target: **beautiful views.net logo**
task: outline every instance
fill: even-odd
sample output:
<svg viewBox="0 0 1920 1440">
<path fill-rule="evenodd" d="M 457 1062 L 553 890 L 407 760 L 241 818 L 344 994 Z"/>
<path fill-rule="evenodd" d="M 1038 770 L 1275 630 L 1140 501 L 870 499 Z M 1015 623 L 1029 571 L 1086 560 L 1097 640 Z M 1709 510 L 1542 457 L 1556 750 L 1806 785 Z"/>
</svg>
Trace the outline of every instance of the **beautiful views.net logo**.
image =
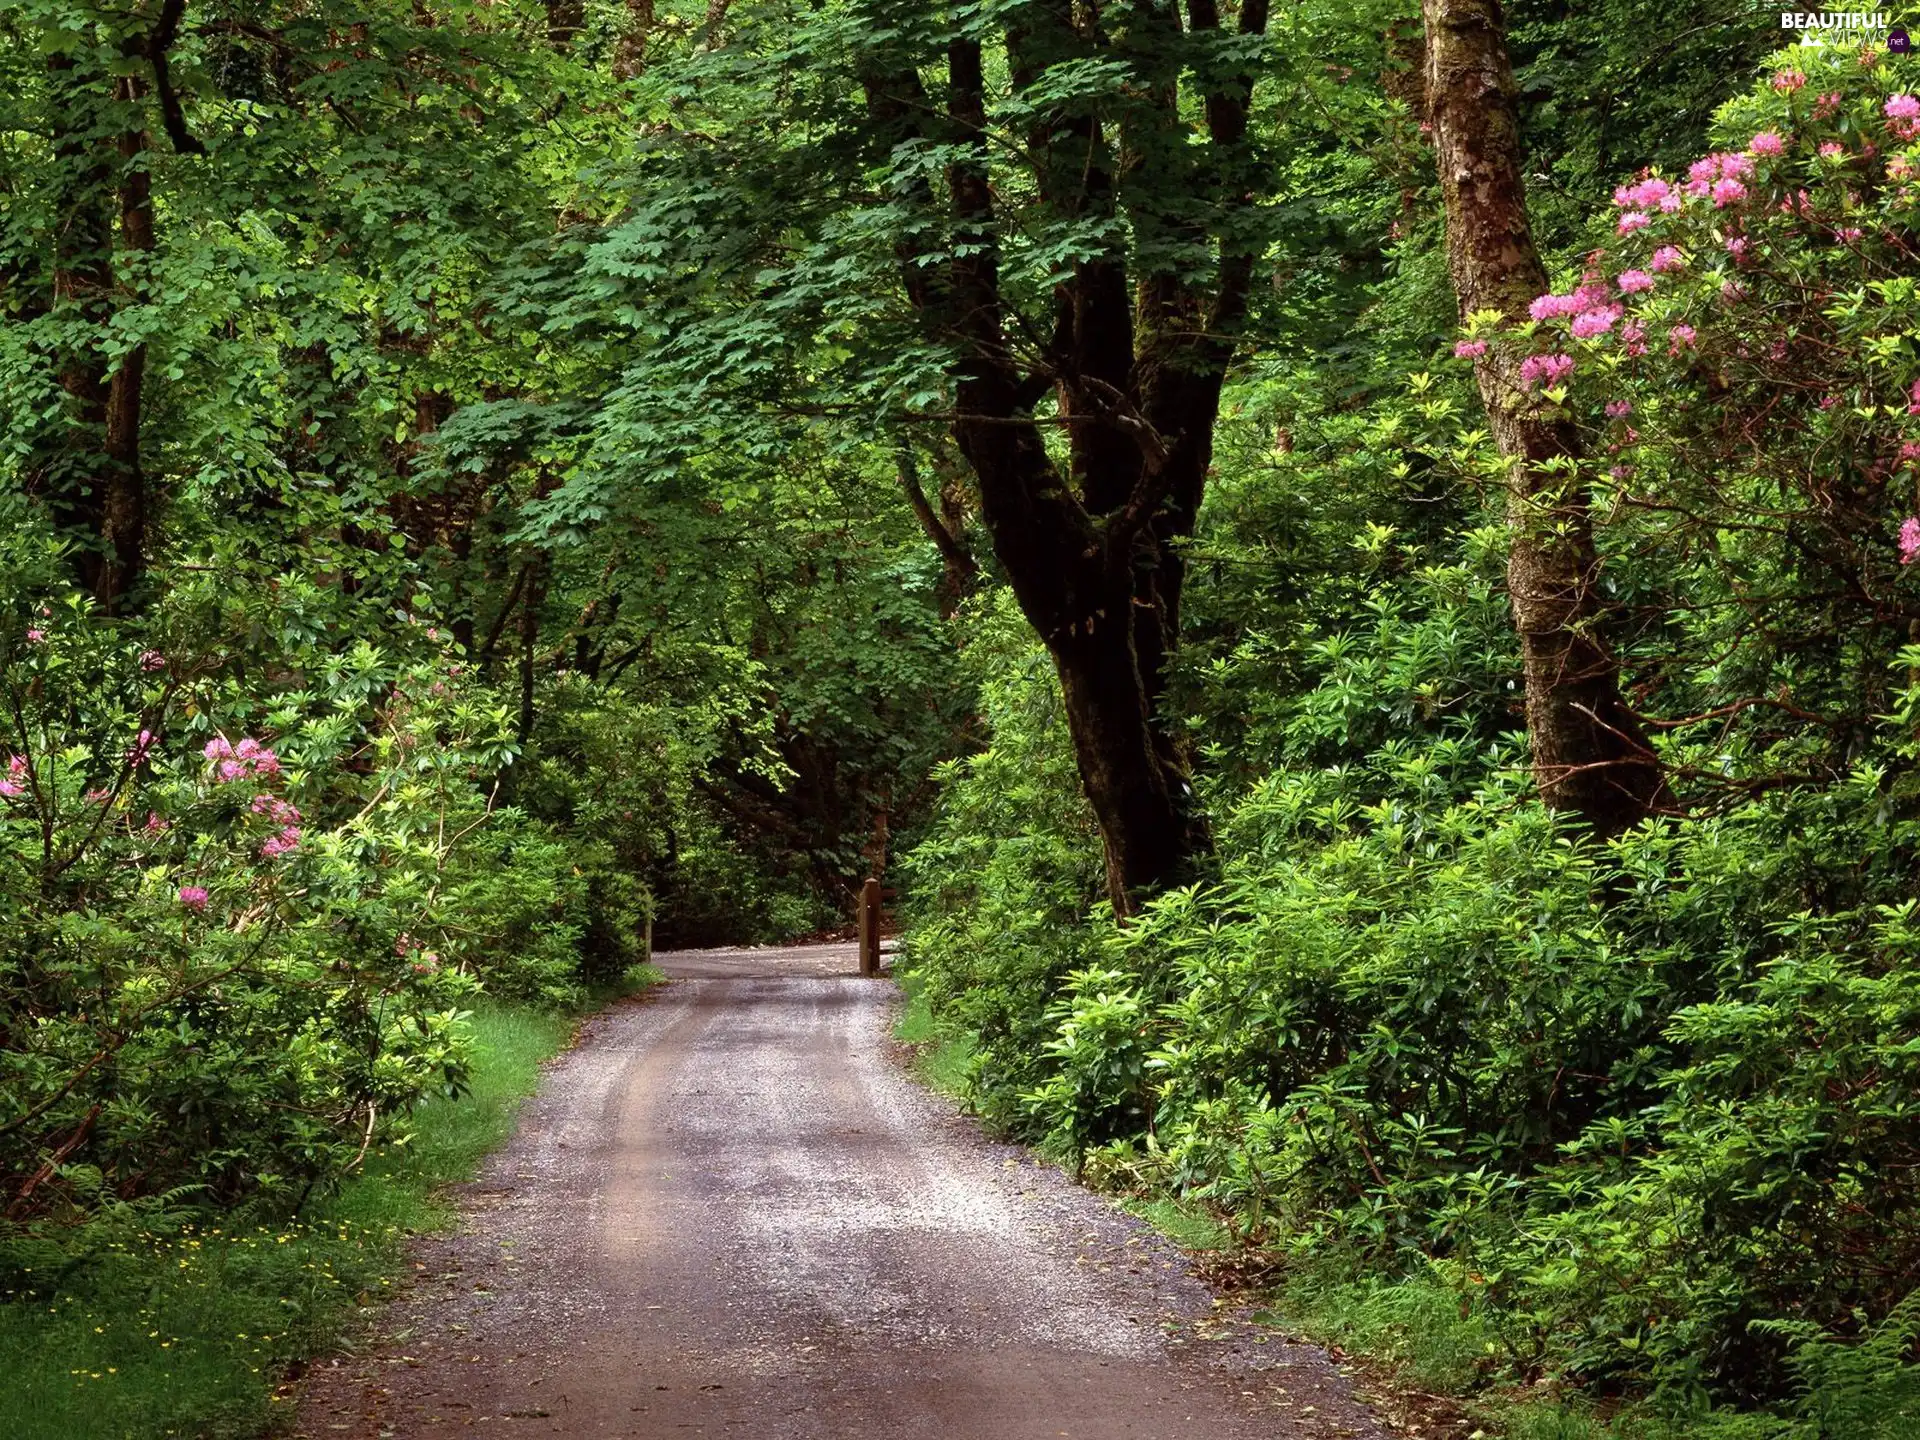
<svg viewBox="0 0 1920 1440">
<path fill-rule="evenodd" d="M 1891 11 L 1781 11 L 1780 16 L 1781 29 L 1799 32 L 1801 44 L 1820 45 L 1836 41 L 1882 40 L 1888 51 L 1896 54 L 1908 54 L 1912 47 L 1908 31 L 1902 26 L 1893 24 Z"/>
</svg>

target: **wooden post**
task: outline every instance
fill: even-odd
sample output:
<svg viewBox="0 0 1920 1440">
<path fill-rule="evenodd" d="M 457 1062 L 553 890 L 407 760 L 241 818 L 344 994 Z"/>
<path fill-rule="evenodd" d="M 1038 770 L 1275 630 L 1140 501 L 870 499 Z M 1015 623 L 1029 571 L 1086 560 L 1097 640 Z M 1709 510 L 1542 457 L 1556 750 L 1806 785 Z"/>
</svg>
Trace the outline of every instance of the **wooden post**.
<svg viewBox="0 0 1920 1440">
<path fill-rule="evenodd" d="M 859 960 L 859 973 L 864 976 L 875 976 L 879 974 L 880 949 L 881 887 L 878 878 L 868 877 L 861 888 L 858 906 Z"/>
</svg>

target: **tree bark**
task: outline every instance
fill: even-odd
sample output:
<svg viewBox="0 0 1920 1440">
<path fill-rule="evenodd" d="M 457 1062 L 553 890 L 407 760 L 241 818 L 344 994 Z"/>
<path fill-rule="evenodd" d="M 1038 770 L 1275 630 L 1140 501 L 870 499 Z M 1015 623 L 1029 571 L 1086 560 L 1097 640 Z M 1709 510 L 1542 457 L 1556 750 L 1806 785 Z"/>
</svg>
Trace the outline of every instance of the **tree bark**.
<svg viewBox="0 0 1920 1440">
<path fill-rule="evenodd" d="M 898 64 L 864 76 L 871 128 L 890 147 L 935 141 L 948 147 L 944 254 L 909 231 L 900 242 L 903 287 L 914 310 L 954 350 L 955 439 L 977 481 L 982 523 L 1024 614 L 1049 650 L 1061 682 L 1080 778 L 1104 840 L 1109 898 L 1124 917 L 1149 893 L 1184 880 L 1207 835 L 1192 806 L 1187 759 L 1163 715 L 1167 662 L 1177 640 L 1184 569 L 1179 546 L 1192 533 L 1209 466 L 1221 387 L 1236 346 L 1258 242 L 1240 231 L 1269 178 L 1244 143 L 1252 75 L 1218 76 L 1201 101 L 1209 134 L 1200 159 L 1178 102 L 1183 43 L 1207 54 L 1221 27 L 1213 0 L 1187 0 L 1187 35 L 1175 9 L 1154 9 L 1149 32 L 1117 40 L 1064 0 L 1025 6 L 1003 35 L 1012 87 L 1042 97 L 1053 66 L 1121 60 L 1134 72 L 1127 91 L 1154 101 L 1117 106 L 1117 123 L 1082 101 L 1033 100 L 1020 152 L 1032 165 L 1035 202 L 1048 222 L 1106 224 L 1110 248 L 1063 263 L 1052 279 L 1049 320 L 1038 325 L 1002 292 L 998 240 L 1006 224 L 989 172 L 985 71 L 980 40 L 966 33 L 948 42 L 945 124 L 916 69 Z M 1066 448 L 1058 460 L 1044 441 L 1034 407 L 1052 395 Z M 901 180 L 902 201 L 933 211 L 935 187 L 916 170 Z M 1266 0 L 1244 0 L 1238 15 L 1242 35 L 1264 33 Z"/>
<path fill-rule="evenodd" d="M 938 597 L 938 608 L 942 619 L 951 619 L 974 586 L 978 573 L 977 565 L 965 544 L 952 507 L 947 503 L 949 491 L 942 491 L 942 508 L 947 514 L 937 513 L 921 484 L 917 464 L 910 445 L 902 443 L 897 454 L 897 471 L 900 485 L 919 524 L 941 557 L 943 572 Z"/>
<path fill-rule="evenodd" d="M 134 108 L 144 92 L 138 78 L 115 79 L 83 69 L 69 54 L 54 54 L 47 62 L 55 158 L 62 169 L 60 229 L 53 248 L 52 287 L 54 304 L 71 308 L 89 336 L 59 360 L 59 382 L 71 399 L 73 428 L 40 468 L 55 523 L 81 540 L 74 553 L 76 578 L 107 614 L 120 609 L 145 568 L 148 497 L 140 445 L 146 351 L 137 345 L 110 371 L 103 335 L 114 315 L 117 297 L 115 211 L 121 252 L 145 256 L 156 248 L 150 178 L 144 163 L 146 132 L 134 126 L 115 134 L 108 117 Z M 146 41 L 129 38 L 121 49 L 130 57 L 145 55 Z"/>
<path fill-rule="evenodd" d="M 1508 460 L 1509 596 L 1522 650 L 1527 728 L 1536 783 L 1548 807 L 1577 813 L 1602 835 L 1618 833 L 1672 803 L 1661 768 L 1638 719 L 1621 697 L 1619 664 L 1603 640 L 1604 604 L 1598 589 L 1599 564 L 1588 505 L 1577 474 L 1578 440 L 1569 423 L 1553 417 L 1520 381 L 1521 347 L 1501 339 L 1476 361 L 1476 378 L 1495 441 Z M 1531 233 L 1522 176 L 1523 153 L 1514 101 L 1514 86 L 1499 0 L 1422 0 L 1426 32 L 1426 100 L 1446 212 L 1449 268 L 1463 318 L 1482 310 L 1519 322 L 1548 282 Z"/>
</svg>

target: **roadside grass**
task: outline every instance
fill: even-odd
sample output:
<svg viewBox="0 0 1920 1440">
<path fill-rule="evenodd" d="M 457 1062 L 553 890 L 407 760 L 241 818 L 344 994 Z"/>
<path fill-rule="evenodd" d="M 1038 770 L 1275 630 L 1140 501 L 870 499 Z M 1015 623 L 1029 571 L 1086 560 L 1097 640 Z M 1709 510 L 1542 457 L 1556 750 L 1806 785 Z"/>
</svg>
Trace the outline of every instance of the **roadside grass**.
<svg viewBox="0 0 1920 1440">
<path fill-rule="evenodd" d="M 913 1069 L 922 1081 L 940 1092 L 957 1097 L 963 1094 L 974 1054 L 972 1036 L 947 1031 L 938 1024 L 919 978 L 911 970 L 897 976 L 897 982 L 907 1000 L 894 1031 L 895 1039 L 913 1049 Z"/>
<path fill-rule="evenodd" d="M 1549 1385 L 1527 1386 L 1505 1379 L 1507 1353 L 1496 1326 L 1481 1313 L 1462 1313 L 1459 1295 L 1434 1279 L 1416 1276 L 1357 1278 L 1333 1265 L 1304 1264 L 1275 1272 L 1246 1293 L 1252 1319 L 1314 1343 L 1336 1348 L 1354 1362 L 1364 1389 L 1382 1412 L 1411 1432 L 1438 1437 L 1501 1437 L 1505 1440 L 1838 1440 L 1843 1435 L 1881 1435 L 1883 1431 L 1806 1429 L 1778 1415 L 1717 1412 L 1681 1418 L 1661 1414 L 1648 1405 L 1629 1405 L 1602 1416 L 1584 1398 Z M 1236 1255 L 1229 1231 L 1204 1207 L 1185 1200 L 1121 1198 L 1120 1204 L 1207 1264 Z"/>
<path fill-rule="evenodd" d="M 171 1436 L 239 1440 L 275 1430 L 292 1418 L 290 1373 L 328 1348 L 353 1315 L 389 1294 L 399 1279 L 408 1236 L 447 1225 L 455 1213 L 442 1188 L 472 1176 L 481 1160 L 509 1135 L 518 1104 L 537 1084 L 541 1064 L 566 1046 L 577 1022 L 570 1016 L 484 1003 L 469 1019 L 474 1061 L 467 1096 L 422 1103 L 410 1121 L 408 1141 L 376 1149 L 360 1174 L 294 1222 L 248 1224 L 192 1211 L 112 1210 L 64 1238 L 0 1236 L 0 1433 L 9 1440 L 137 1440 Z M 630 990 L 652 978 L 638 973 Z"/>
</svg>

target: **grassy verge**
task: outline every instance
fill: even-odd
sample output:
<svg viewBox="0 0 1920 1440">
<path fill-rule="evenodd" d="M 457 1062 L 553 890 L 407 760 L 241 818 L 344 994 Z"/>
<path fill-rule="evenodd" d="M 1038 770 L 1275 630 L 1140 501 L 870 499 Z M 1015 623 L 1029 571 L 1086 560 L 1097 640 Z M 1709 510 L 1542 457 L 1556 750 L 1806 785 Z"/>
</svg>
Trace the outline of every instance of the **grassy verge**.
<svg viewBox="0 0 1920 1440">
<path fill-rule="evenodd" d="M 949 1095 L 959 1096 L 963 1090 L 974 1048 L 970 1037 L 945 1031 L 937 1024 L 919 978 L 909 971 L 897 978 L 907 1001 L 895 1029 L 895 1038 L 914 1050 L 914 1072 L 931 1087 Z"/>
<path fill-rule="evenodd" d="M 0 1272 L 0 1436 L 23 1440 L 121 1440 L 125 1437 L 249 1437 L 273 1428 L 289 1400 L 281 1379 L 291 1367 L 327 1349 L 345 1321 L 397 1284 L 407 1236 L 446 1224 L 453 1211 L 439 1193 L 445 1185 L 471 1177 L 482 1158 L 509 1135 L 518 1102 L 535 1087 L 541 1063 L 565 1046 L 575 1023 L 565 1016 L 491 1005 L 471 1018 L 474 1064 L 468 1096 L 424 1103 L 414 1115 L 411 1141 L 371 1154 L 364 1172 L 297 1223 L 240 1227 L 214 1220 L 140 1212 L 106 1216 L 63 1241 L 10 1242 Z"/>
</svg>

